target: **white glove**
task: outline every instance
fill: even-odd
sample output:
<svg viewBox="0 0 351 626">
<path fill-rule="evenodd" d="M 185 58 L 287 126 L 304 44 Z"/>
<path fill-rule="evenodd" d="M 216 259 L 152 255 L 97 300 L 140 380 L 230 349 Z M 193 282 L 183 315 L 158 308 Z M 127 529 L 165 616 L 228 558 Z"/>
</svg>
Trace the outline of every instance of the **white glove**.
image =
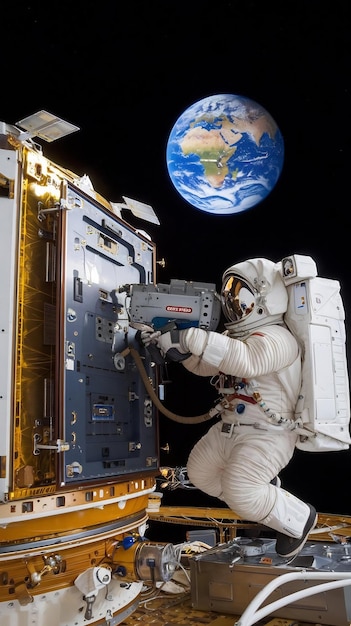
<svg viewBox="0 0 351 626">
<path fill-rule="evenodd" d="M 161 355 L 162 359 L 176 361 L 182 361 L 186 359 L 191 355 L 184 343 L 184 330 L 178 330 L 173 322 L 169 322 L 164 328 L 163 330 L 155 330 L 150 326 L 144 326 L 144 328 L 138 331 L 137 336 L 138 341 L 152 354 L 158 364 L 160 361 L 158 357 L 157 352 Z"/>
<path fill-rule="evenodd" d="M 148 350 L 152 359 L 156 364 L 160 365 L 164 364 L 164 359 L 161 352 L 157 346 L 156 339 L 160 335 L 160 331 L 155 331 L 153 327 L 148 325 L 142 324 L 136 334 L 136 339 L 140 345 Z"/>
<path fill-rule="evenodd" d="M 157 338 L 161 335 L 160 331 L 156 331 L 152 329 L 150 330 L 141 330 L 139 335 L 141 343 L 146 347 L 146 348 L 150 346 L 150 344 L 156 344 L 157 342 Z"/>
<path fill-rule="evenodd" d="M 184 342 L 184 330 L 179 330 L 175 328 L 170 331 L 163 333 L 159 331 L 152 336 L 150 341 L 155 342 L 161 353 L 166 360 L 180 362 L 190 357 L 191 353 L 187 349 Z"/>
</svg>

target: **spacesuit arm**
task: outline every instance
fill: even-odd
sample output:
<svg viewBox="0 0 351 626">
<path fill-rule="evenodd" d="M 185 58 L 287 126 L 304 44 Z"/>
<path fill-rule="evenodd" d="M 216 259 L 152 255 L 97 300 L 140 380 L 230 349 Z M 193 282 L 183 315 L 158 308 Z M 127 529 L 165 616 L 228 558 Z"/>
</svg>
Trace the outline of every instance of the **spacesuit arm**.
<svg viewBox="0 0 351 626">
<path fill-rule="evenodd" d="M 182 341 L 185 348 L 194 355 L 201 358 L 197 361 L 188 359 L 183 362 L 184 366 L 192 372 L 204 375 L 205 364 L 225 373 L 245 378 L 252 378 L 264 375 L 273 371 L 278 371 L 289 365 L 297 358 L 299 351 L 297 342 L 293 335 L 285 328 L 280 326 L 268 326 L 252 334 L 244 340 L 240 340 L 211 331 L 207 331 L 197 328 L 190 328 L 183 332 Z"/>
<path fill-rule="evenodd" d="M 199 356 L 195 355 L 191 355 L 190 357 L 183 361 L 182 360 L 182 365 L 189 371 L 199 376 L 207 377 L 208 376 L 213 376 L 217 375 L 219 371 L 217 367 L 205 361 Z"/>
</svg>

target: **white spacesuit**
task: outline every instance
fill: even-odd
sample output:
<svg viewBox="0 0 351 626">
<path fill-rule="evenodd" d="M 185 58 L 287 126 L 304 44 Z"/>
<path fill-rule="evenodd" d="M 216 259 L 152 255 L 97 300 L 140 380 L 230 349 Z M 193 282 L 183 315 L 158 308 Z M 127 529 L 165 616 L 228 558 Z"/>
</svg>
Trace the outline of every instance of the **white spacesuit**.
<svg viewBox="0 0 351 626">
<path fill-rule="evenodd" d="M 154 342 L 168 359 L 181 361 L 185 368 L 198 375 L 210 377 L 220 396 L 220 400 L 216 408 L 221 419 L 196 443 L 190 454 L 187 466 L 189 479 L 199 489 L 222 500 L 243 519 L 257 522 L 277 531 L 276 552 L 283 557 L 292 557 L 300 551 L 317 521 L 316 510 L 279 486 L 276 477 L 292 458 L 297 438 L 294 428 L 294 411 L 301 383 L 301 357 L 297 341 L 284 324 L 283 316 L 287 309 L 288 295 L 281 276 L 280 266 L 269 260 L 260 258 L 239 263 L 227 269 L 223 275 L 222 306 L 228 323 L 223 334 L 194 327 L 179 331 L 176 336 L 173 332 L 144 334 L 144 344 Z"/>
</svg>

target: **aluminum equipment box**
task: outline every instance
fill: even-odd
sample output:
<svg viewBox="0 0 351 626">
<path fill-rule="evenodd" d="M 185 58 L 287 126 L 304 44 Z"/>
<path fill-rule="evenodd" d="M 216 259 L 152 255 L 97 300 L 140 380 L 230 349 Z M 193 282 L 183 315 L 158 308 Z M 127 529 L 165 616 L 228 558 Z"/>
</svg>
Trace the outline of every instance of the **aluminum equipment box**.
<svg viewBox="0 0 351 626">
<path fill-rule="evenodd" d="M 334 581 L 333 572 L 351 573 L 351 544 L 347 543 L 342 545 L 337 543 L 307 542 L 298 556 L 290 564 L 275 553 L 275 540 L 269 539 L 253 540 L 239 537 L 233 541 L 208 550 L 190 559 L 192 604 L 195 609 L 207 611 L 216 611 L 227 614 L 241 615 L 259 592 L 272 580 L 283 574 L 298 572 L 330 572 L 330 581 Z M 303 591 L 315 585 L 316 581 L 307 580 L 302 578 L 280 586 L 270 594 L 263 603 L 263 607 L 292 593 L 301 592 L 301 597 L 271 614 L 276 617 L 329 626 L 345 626 L 351 622 L 351 592 L 350 585 L 303 597 Z M 323 579 L 316 584 L 327 582 Z"/>
</svg>

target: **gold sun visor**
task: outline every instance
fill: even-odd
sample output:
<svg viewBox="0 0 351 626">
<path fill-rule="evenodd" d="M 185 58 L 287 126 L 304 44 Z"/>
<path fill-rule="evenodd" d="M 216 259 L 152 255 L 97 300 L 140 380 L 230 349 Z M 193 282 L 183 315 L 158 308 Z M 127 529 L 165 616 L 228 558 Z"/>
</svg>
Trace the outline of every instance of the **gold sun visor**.
<svg viewBox="0 0 351 626">
<path fill-rule="evenodd" d="M 240 320 L 244 317 L 246 317 L 253 311 L 255 303 L 255 296 L 251 287 L 241 278 L 234 275 L 228 275 L 223 283 L 222 292 L 222 303 L 224 312 L 229 321 L 235 322 Z"/>
</svg>

